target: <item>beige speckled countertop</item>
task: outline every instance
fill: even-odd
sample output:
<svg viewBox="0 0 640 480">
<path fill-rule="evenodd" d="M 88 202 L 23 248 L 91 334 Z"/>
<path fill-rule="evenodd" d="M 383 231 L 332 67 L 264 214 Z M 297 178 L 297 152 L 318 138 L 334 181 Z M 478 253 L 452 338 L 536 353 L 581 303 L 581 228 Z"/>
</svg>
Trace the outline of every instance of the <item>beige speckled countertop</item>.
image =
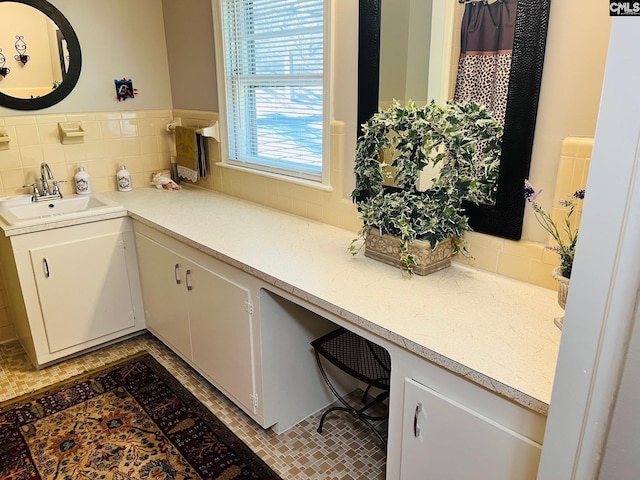
<svg viewBox="0 0 640 480">
<path fill-rule="evenodd" d="M 561 333 L 553 323 L 553 318 L 562 315 L 554 291 L 455 263 L 449 268 L 424 277 L 407 278 L 397 269 L 360 255 L 352 258 L 347 249 L 355 233 L 226 196 L 193 188 L 174 191 L 140 188 L 128 193 L 113 192 L 106 195 L 124 205 L 131 217 L 188 243 L 239 268 L 429 360 L 540 413 L 546 414 L 550 398 Z"/>
<path fill-rule="evenodd" d="M 347 249 L 355 233 L 212 192 L 191 188 L 174 191 L 143 187 L 126 193 L 110 192 L 104 195 L 124 205 L 132 218 L 180 240 L 367 330 L 420 356 L 535 411 L 546 415 L 550 398 L 561 332 L 553 325 L 553 318 L 562 315 L 554 291 L 456 263 L 449 268 L 424 277 L 416 276 L 408 278 L 395 268 L 365 257 L 362 252 L 353 258 Z"/>
</svg>

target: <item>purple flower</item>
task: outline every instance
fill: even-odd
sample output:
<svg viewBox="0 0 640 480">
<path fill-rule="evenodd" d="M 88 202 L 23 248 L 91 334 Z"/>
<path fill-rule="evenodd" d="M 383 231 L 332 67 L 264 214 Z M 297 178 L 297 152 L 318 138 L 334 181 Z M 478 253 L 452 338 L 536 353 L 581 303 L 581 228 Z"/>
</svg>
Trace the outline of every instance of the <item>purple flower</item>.
<svg viewBox="0 0 640 480">
<path fill-rule="evenodd" d="M 536 192 L 528 181 L 529 180 L 525 180 L 525 197 L 532 205 L 537 222 L 553 237 L 557 245 L 546 246 L 546 248 L 556 253 L 560 256 L 560 265 L 562 270 L 562 274 L 568 278 L 570 278 L 578 234 L 578 228 L 570 221 L 575 209 L 575 199 L 584 200 L 585 190 L 583 189 L 578 190 L 566 199 L 560 198 L 558 201 L 560 205 L 567 208 L 564 220 L 559 226 L 551 215 L 544 211 L 541 206 L 534 201 L 542 190 Z"/>
<path fill-rule="evenodd" d="M 535 190 L 528 180 L 525 179 L 525 184 L 524 191 L 525 197 L 528 202 L 534 202 L 538 196 L 542 191 L 542 189 L 537 191 L 537 193 Z"/>
</svg>

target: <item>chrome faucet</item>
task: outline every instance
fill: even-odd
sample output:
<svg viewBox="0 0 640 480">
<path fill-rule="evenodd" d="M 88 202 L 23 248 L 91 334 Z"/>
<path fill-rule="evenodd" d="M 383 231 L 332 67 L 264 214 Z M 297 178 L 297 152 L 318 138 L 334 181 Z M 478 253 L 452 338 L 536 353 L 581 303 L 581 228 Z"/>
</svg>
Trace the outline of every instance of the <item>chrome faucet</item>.
<svg viewBox="0 0 640 480">
<path fill-rule="evenodd" d="M 54 177 L 50 168 L 46 162 L 41 163 L 41 177 L 40 179 L 42 183 L 42 195 L 46 196 L 51 195 L 49 184 L 47 178 L 47 176 L 49 180 L 54 180 Z M 57 186 L 56 182 L 54 182 L 54 188 L 58 187 Z"/>
<path fill-rule="evenodd" d="M 42 184 L 42 191 L 39 191 L 37 183 L 24 185 L 25 188 L 29 187 L 33 189 L 32 201 L 50 200 L 63 197 L 58 185 L 60 183 L 64 183 L 66 180 L 55 180 L 51 170 L 47 163 L 43 162 L 41 165 L 41 175 L 40 180 Z M 53 185 L 52 190 L 49 185 L 49 180 Z"/>
</svg>

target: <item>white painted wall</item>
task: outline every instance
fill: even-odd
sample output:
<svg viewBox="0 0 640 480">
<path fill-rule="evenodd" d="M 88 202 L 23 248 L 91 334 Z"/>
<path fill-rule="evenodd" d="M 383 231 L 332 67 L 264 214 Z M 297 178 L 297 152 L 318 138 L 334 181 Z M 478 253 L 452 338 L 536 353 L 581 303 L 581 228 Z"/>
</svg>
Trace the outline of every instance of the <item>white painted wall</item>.
<svg viewBox="0 0 640 480">
<path fill-rule="evenodd" d="M 346 160 L 342 173 L 344 181 L 337 188 L 342 187 L 342 193 L 345 198 L 349 198 L 355 184 L 355 177 L 353 173 L 357 133 L 357 103 L 358 61 L 358 29 L 353 26 L 357 25 L 358 11 L 358 0 L 332 0 L 333 22 L 332 31 L 333 42 L 331 46 L 332 50 L 333 66 L 331 83 L 332 109 L 332 119 L 344 122 L 345 133 L 344 137 L 343 156 Z"/>
<path fill-rule="evenodd" d="M 537 189 L 542 188 L 546 193 L 537 198 L 542 207 L 548 211 L 557 200 L 553 197 L 561 144 L 564 138 L 574 136 L 594 137 L 611 21 L 606 7 L 601 0 L 552 0 L 551 4 L 547 43 L 532 156 L 530 179 Z M 532 209 L 526 209 L 523 239 L 544 242 L 547 234 L 535 221 Z"/>
<path fill-rule="evenodd" d="M 172 100 L 174 109 L 218 111 L 217 86 L 211 0 L 162 0 L 169 67 Z"/>
</svg>

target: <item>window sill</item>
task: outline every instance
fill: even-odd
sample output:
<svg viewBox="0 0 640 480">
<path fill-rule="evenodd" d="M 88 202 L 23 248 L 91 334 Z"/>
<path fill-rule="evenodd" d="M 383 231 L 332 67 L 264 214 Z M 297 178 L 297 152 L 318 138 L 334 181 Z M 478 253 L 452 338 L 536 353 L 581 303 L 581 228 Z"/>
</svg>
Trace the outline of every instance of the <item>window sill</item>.
<svg viewBox="0 0 640 480">
<path fill-rule="evenodd" d="M 297 178 L 275 173 L 252 169 L 240 166 L 232 165 L 222 162 L 217 162 L 216 165 L 220 167 L 260 176 L 270 178 L 276 180 L 288 182 L 294 184 L 316 189 L 318 190 L 331 192 L 334 190 L 332 186 L 309 180 Z"/>
</svg>

